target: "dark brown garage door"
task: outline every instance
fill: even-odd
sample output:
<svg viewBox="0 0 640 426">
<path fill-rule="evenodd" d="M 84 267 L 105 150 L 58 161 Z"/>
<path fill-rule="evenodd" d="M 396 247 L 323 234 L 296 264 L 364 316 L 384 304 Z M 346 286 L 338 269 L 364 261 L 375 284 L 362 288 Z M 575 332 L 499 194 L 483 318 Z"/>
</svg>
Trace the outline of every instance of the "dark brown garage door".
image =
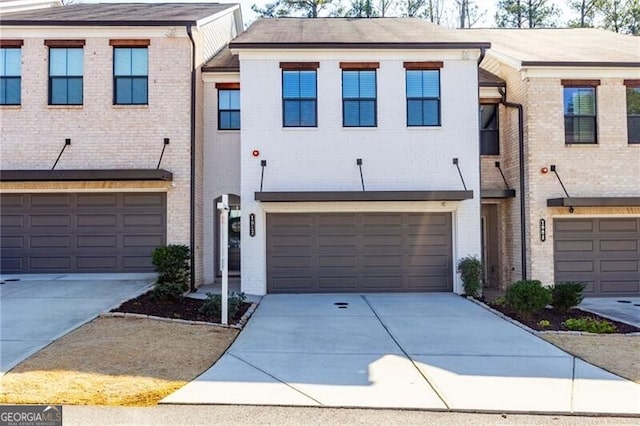
<svg viewBox="0 0 640 426">
<path fill-rule="evenodd" d="M 587 284 L 585 295 L 594 296 L 619 296 L 640 295 L 640 218 L 582 218 L 578 219 L 554 219 L 554 237 L 555 281 L 581 281 Z"/>
<path fill-rule="evenodd" d="M 452 246 L 451 215 L 447 213 L 323 213 L 319 214 L 267 214 L 267 292 L 272 293 L 370 292 L 387 292 L 452 291 Z"/>
<path fill-rule="evenodd" d="M 149 259 L 153 248 L 166 243 L 166 193 L 52 193 L 48 194 L 1 194 L 1 268 L 3 273 L 76 272 L 145 272 L 154 270 Z"/>
</svg>

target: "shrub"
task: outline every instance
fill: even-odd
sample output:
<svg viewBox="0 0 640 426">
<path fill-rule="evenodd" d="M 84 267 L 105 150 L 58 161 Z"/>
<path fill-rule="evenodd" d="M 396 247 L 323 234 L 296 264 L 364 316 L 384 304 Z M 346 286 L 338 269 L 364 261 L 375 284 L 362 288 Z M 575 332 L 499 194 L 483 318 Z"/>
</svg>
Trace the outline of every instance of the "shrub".
<svg viewBox="0 0 640 426">
<path fill-rule="evenodd" d="M 158 275 L 158 278 L 153 290 L 153 297 L 163 300 L 180 298 L 185 291 L 189 288 L 190 270 L 189 262 L 190 258 L 190 250 L 188 246 L 182 245 L 169 245 L 156 248 L 152 254 L 152 262 Z"/>
<path fill-rule="evenodd" d="M 540 280 L 523 280 L 514 283 L 506 292 L 505 297 L 505 304 L 519 313 L 525 316 L 529 316 L 534 313 L 543 310 L 551 301 L 551 289 L 542 286 Z"/>
<path fill-rule="evenodd" d="M 538 326 L 541 328 L 546 328 L 550 326 L 550 321 L 548 320 L 543 319 L 538 322 Z"/>
<path fill-rule="evenodd" d="M 482 286 L 483 266 L 480 260 L 475 256 L 467 256 L 460 260 L 457 266 L 457 270 L 461 275 L 464 290 L 466 295 L 476 298 L 480 297 L 482 290 Z"/>
<path fill-rule="evenodd" d="M 599 320 L 595 318 L 591 317 L 586 317 L 582 318 L 571 318 L 567 319 L 564 323 L 567 329 L 575 331 L 582 331 L 586 332 L 602 334 L 607 333 L 615 333 L 617 330 L 616 326 L 610 322 L 606 320 Z"/>
<path fill-rule="evenodd" d="M 552 290 L 552 306 L 561 311 L 565 312 L 581 303 L 583 299 L 582 293 L 585 287 L 584 283 L 578 282 L 564 282 L 556 284 Z"/>
<path fill-rule="evenodd" d="M 207 293 L 207 298 L 199 309 L 199 312 L 204 315 L 210 317 L 221 317 L 222 306 L 222 296 L 218 294 Z M 232 292 L 228 298 L 228 312 L 229 318 L 233 318 L 238 312 L 243 302 L 246 302 L 246 295 L 242 292 L 238 293 Z"/>
</svg>

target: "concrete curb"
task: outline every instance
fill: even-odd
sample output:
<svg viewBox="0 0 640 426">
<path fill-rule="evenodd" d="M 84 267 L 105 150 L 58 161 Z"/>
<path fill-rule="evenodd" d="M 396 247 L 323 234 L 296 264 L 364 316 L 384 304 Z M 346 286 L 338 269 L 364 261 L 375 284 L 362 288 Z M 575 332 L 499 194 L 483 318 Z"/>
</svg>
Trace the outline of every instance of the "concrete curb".
<svg viewBox="0 0 640 426">
<path fill-rule="evenodd" d="M 466 298 L 469 300 L 479 306 L 480 306 L 507 321 L 537 336 L 548 335 L 576 335 L 595 336 L 606 335 L 629 336 L 640 336 L 640 332 L 630 333 L 593 333 L 578 331 L 565 331 L 553 330 L 539 331 L 531 328 L 510 317 L 482 302 L 472 298 Z"/>
<path fill-rule="evenodd" d="M 244 327 L 251 316 L 257 307 L 257 303 L 252 303 L 246 312 L 236 324 L 225 325 L 217 323 L 170 318 L 161 317 L 150 315 L 133 313 L 117 312 L 107 312 L 100 315 L 100 317 L 132 318 L 145 319 L 150 319 L 158 321 L 192 325 L 201 325 L 228 328 L 232 328 L 240 330 Z"/>
</svg>

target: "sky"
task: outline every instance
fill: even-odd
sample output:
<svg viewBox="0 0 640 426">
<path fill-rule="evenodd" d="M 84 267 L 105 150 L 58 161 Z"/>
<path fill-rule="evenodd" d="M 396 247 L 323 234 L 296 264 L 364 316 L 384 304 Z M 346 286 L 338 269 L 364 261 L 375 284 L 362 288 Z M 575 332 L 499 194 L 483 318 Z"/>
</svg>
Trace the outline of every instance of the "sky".
<svg viewBox="0 0 640 426">
<path fill-rule="evenodd" d="M 481 19 L 474 27 L 490 27 L 493 25 L 496 8 L 496 4 L 498 0 L 475 0 L 480 9 L 486 11 Z M 274 0 L 239 0 L 242 10 L 243 18 L 245 25 L 249 24 L 258 17 L 251 9 L 252 4 L 256 4 L 261 7 Z M 196 2 L 206 2 L 209 0 L 81 0 L 78 2 L 87 3 L 93 3 L 104 2 L 121 3 L 132 2 L 165 3 L 176 2 L 181 3 Z M 569 15 L 568 2 L 564 0 L 558 0 L 553 2 L 561 9 L 562 14 L 559 20 L 558 26 L 565 26 Z M 238 3 L 238 0 L 213 0 L 214 3 Z M 404 0 L 395 0 L 399 2 Z"/>
</svg>

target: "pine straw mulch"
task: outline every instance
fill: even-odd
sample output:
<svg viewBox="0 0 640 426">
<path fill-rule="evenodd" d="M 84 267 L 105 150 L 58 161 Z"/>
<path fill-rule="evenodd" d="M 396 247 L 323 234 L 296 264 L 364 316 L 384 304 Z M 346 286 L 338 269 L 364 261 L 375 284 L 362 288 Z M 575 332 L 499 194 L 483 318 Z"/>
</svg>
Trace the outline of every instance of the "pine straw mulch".
<svg viewBox="0 0 640 426">
<path fill-rule="evenodd" d="M 22 363 L 0 378 L 0 404 L 69 404 L 142 406 L 155 405 L 158 401 L 186 384 L 211 366 L 224 352 L 239 333 L 238 329 L 160 321 L 151 319 L 100 317 L 56 341 Z"/>
</svg>

